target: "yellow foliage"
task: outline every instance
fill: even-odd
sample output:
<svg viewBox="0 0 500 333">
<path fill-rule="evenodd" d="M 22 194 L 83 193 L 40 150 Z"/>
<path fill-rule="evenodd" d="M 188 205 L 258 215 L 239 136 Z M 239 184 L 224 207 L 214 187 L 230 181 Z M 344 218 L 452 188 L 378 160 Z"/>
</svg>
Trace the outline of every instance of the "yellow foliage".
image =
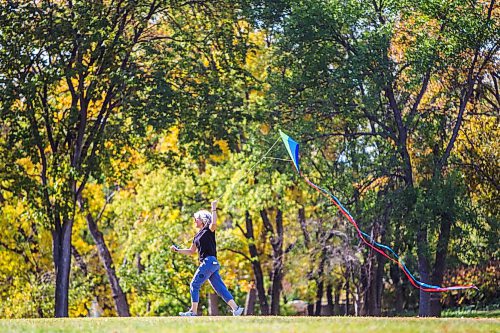
<svg viewBox="0 0 500 333">
<path fill-rule="evenodd" d="M 34 175 L 38 173 L 38 169 L 37 168 L 28 156 L 24 158 L 18 159 L 16 162 L 16 164 L 20 165 L 25 170 L 28 175 Z"/>
<path fill-rule="evenodd" d="M 100 110 L 101 110 L 106 95 L 104 92 L 101 94 L 101 98 L 91 100 L 88 107 L 88 117 L 91 118 L 97 118 L 98 115 Z"/>
<path fill-rule="evenodd" d="M 270 130 L 271 130 L 269 125 L 265 124 L 261 124 L 260 127 L 260 132 L 264 135 L 265 135 L 269 134 Z"/>
<path fill-rule="evenodd" d="M 169 213 L 167 219 L 169 221 L 175 221 L 179 220 L 181 215 L 181 211 L 178 209 L 172 209 L 168 211 L 170 212 Z"/>
<path fill-rule="evenodd" d="M 365 187 L 362 186 L 366 186 L 362 183 L 364 182 L 354 184 L 354 186 L 360 190 L 361 190 L 361 196 L 362 196 L 366 193 L 374 191 L 377 191 L 384 187 L 389 181 L 391 177 L 385 176 L 381 176 L 383 177 L 368 177 L 370 178 L 363 181 L 367 184 L 369 184 Z"/>
<path fill-rule="evenodd" d="M 178 127 L 175 127 L 175 126 L 170 128 L 168 134 L 162 137 L 159 141 L 157 147 L 156 145 L 156 150 L 161 153 L 170 151 L 175 152 L 179 152 L 178 147 L 178 137 L 179 131 Z"/>
<path fill-rule="evenodd" d="M 254 285 L 253 281 L 243 280 L 239 280 L 238 283 L 240 288 L 243 292 L 247 293 L 251 290 Z"/>
<path fill-rule="evenodd" d="M 114 174 L 108 176 L 110 177 L 109 182 L 113 183 L 113 179 L 119 179 L 123 177 L 124 173 L 132 167 L 140 165 L 146 161 L 140 152 L 136 150 L 132 147 L 127 146 L 122 148 L 119 152 L 115 151 L 114 154 L 119 156 L 116 158 L 110 160 L 110 164 Z M 113 147 L 112 143 L 107 143 L 108 147 Z"/>
<path fill-rule="evenodd" d="M 209 68 L 210 61 L 205 57 L 203 57 L 202 60 L 203 66 L 207 68 L 208 66 Z"/>
<path fill-rule="evenodd" d="M 251 31 L 248 33 L 249 41 L 249 45 L 255 46 L 247 51 L 243 67 L 254 77 L 259 81 L 264 82 L 268 75 L 268 70 L 270 63 L 271 53 L 266 44 L 266 36 L 264 31 Z M 263 84 L 263 85 L 261 90 L 254 90 L 250 91 L 249 96 L 250 102 L 254 102 L 264 98 L 264 91 L 268 89 L 269 85 Z M 249 27 L 248 23 L 240 20 L 239 25 L 240 31 L 245 31 L 245 35 Z"/>
<path fill-rule="evenodd" d="M 213 161 L 217 162 L 221 162 L 228 159 L 229 157 L 229 152 L 230 154 L 228 142 L 224 140 L 218 140 L 214 143 L 217 145 L 218 145 L 222 152 L 220 153 L 222 154 L 214 155 L 210 155 L 210 157 Z"/>
<path fill-rule="evenodd" d="M 87 183 L 84 190 L 83 195 L 83 197 L 87 199 L 88 203 L 91 208 L 95 207 L 94 212 L 98 212 L 101 208 L 105 201 L 104 193 L 102 185 L 94 183 Z"/>
<path fill-rule="evenodd" d="M 69 314 L 69 317 L 86 317 L 89 313 L 88 309 L 90 308 L 91 302 L 89 299 L 83 298 L 85 299 L 80 300 L 77 304 L 70 306 L 68 310 Z"/>
</svg>

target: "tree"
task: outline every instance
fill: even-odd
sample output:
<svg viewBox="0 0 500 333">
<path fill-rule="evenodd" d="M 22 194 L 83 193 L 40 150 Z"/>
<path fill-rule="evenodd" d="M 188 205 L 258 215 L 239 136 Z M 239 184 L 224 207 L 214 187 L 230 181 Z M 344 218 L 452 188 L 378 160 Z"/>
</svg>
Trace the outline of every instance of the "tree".
<svg viewBox="0 0 500 333">
<path fill-rule="evenodd" d="M 1 14 L 0 83 L 4 91 L 0 101 L 2 124 L 3 149 L 13 152 L 8 157 L 9 164 L 24 158 L 37 166 L 29 182 L 19 182 L 18 174 L 12 173 L 13 185 L 8 189 L 18 195 L 28 197 L 32 206 L 45 214 L 45 223 L 52 232 L 54 265 L 56 273 L 55 317 L 68 316 L 68 292 L 71 258 L 71 237 L 74 220 L 83 202 L 82 193 L 90 179 L 100 179 L 100 169 L 108 154 L 104 142 L 111 141 L 122 147 L 134 137 L 141 137 L 150 126 L 167 129 L 174 124 L 181 124 L 192 116 L 201 115 L 214 118 L 222 111 L 230 110 L 227 106 L 221 108 L 214 97 L 225 92 L 232 108 L 238 99 L 211 81 L 210 87 L 217 87 L 217 92 L 203 91 L 199 94 L 190 90 L 209 86 L 189 77 L 188 65 L 202 70 L 199 75 L 207 75 L 216 81 L 219 66 L 214 58 L 210 58 L 213 69 L 203 66 L 203 59 L 196 58 L 206 50 L 233 51 L 233 25 L 235 12 L 232 3 L 220 2 L 216 11 L 212 3 L 171 3 L 166 1 L 81 2 L 54 3 L 49 1 L 32 2 L 28 1 L 2 3 Z M 210 126 L 198 118 L 205 142 L 212 143 L 215 137 L 225 137 L 224 120 L 241 119 L 237 112 Z M 184 26 L 178 22 L 179 18 L 191 23 L 186 30 L 189 38 L 194 36 L 193 30 L 210 21 L 209 17 L 225 18 L 217 31 L 211 30 L 193 40 L 183 40 L 181 32 Z M 153 49 L 155 41 L 171 41 L 161 45 L 170 47 L 168 54 L 155 64 L 150 57 L 161 52 L 161 48 Z M 201 44 L 206 48 L 185 58 L 183 45 L 189 45 L 191 51 Z M 160 34 L 155 28 L 166 20 L 170 28 Z M 198 133 L 190 128 L 181 132 L 187 142 L 190 133 Z M 197 107 L 183 101 L 204 101 Z M 219 61 L 227 61 L 226 53 L 219 53 Z M 198 17 L 200 12 L 202 19 L 189 22 L 188 17 Z M 181 67 L 176 69 L 175 62 L 181 62 Z M 198 146 L 192 146 L 190 150 L 195 151 Z"/>
<path fill-rule="evenodd" d="M 498 22 L 493 17 L 494 1 L 471 3 L 463 2 L 372 2 L 369 7 L 363 2 L 314 1 L 306 4 L 292 1 L 283 3 L 285 8 L 271 23 L 280 27 L 275 35 L 278 61 L 272 71 L 271 83 L 272 91 L 270 104 L 274 111 L 269 117 L 274 121 L 296 129 L 299 141 L 322 138 L 331 145 L 345 146 L 349 149 L 360 147 L 357 159 L 347 160 L 360 184 L 370 168 L 375 179 L 390 178 L 402 195 L 396 208 L 401 210 L 406 221 L 413 221 L 414 239 L 417 245 L 420 278 L 425 281 L 442 284 L 451 231 L 460 214 L 445 212 L 447 204 L 457 207 L 458 197 L 441 198 L 446 188 L 451 189 L 454 177 L 449 166 L 459 132 L 463 128 L 464 116 L 469 111 L 474 90 L 488 67 L 493 63 L 500 46 L 495 38 L 499 30 Z M 420 292 L 420 312 L 421 316 L 440 315 L 439 297 L 431 301 L 429 293 Z M 447 202 L 422 219 L 418 212 L 429 208 L 421 205 L 429 195 L 436 195 L 432 202 Z M 334 165 L 344 164 L 347 157 L 355 157 L 345 150 Z M 434 260 L 430 260 L 431 252 L 435 253 Z"/>
</svg>

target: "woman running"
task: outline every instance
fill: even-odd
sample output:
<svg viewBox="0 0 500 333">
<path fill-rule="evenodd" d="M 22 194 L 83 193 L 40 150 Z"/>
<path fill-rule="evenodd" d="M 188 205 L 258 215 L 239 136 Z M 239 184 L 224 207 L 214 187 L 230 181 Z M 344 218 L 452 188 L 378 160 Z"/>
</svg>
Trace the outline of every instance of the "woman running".
<svg viewBox="0 0 500 333">
<path fill-rule="evenodd" d="M 172 251 L 188 255 L 192 255 L 198 252 L 200 265 L 196 271 L 190 285 L 191 300 L 192 304 L 190 309 L 186 312 L 180 312 L 179 316 L 196 316 L 198 308 L 200 287 L 208 279 L 212 287 L 217 293 L 232 309 L 233 316 L 240 316 L 243 312 L 244 308 L 238 306 L 219 275 L 219 271 L 220 267 L 217 258 L 215 233 L 217 218 L 216 210 L 217 206 L 217 199 L 211 203 L 211 213 L 205 210 L 200 210 L 194 214 L 195 227 L 199 230 L 194 237 L 193 243 L 189 249 L 179 249 L 174 245 L 170 246 Z"/>
</svg>

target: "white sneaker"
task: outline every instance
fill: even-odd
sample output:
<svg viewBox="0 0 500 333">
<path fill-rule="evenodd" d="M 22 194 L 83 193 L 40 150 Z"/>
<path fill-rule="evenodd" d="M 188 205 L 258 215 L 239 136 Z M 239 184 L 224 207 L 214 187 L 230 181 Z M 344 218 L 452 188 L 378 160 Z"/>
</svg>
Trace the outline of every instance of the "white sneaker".
<svg viewBox="0 0 500 333">
<path fill-rule="evenodd" d="M 196 316 L 198 315 L 194 313 L 194 312 L 190 310 L 186 312 L 180 312 L 179 315 L 182 316 Z"/>
<path fill-rule="evenodd" d="M 235 316 L 241 316 L 244 310 L 244 308 L 242 307 L 238 307 L 237 309 L 232 311 L 234 317 Z"/>
</svg>

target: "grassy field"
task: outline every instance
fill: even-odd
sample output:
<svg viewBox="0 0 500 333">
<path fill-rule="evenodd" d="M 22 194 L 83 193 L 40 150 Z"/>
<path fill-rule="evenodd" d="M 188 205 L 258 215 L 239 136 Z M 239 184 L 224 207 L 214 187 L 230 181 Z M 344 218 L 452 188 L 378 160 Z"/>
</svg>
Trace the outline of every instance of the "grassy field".
<svg viewBox="0 0 500 333">
<path fill-rule="evenodd" d="M 348 333 L 353 332 L 408 333 L 447 332 L 454 333 L 465 332 L 469 333 L 480 332 L 500 333 L 500 319 L 443 318 L 445 319 L 438 319 L 402 318 L 307 317 L 204 317 L 190 318 L 168 317 L 147 317 L 145 318 L 90 318 L 68 319 L 36 319 L 0 320 L 0 332 L 84 332 L 88 333 L 101 332 L 125 333 L 145 332 L 149 333 L 174 332 L 204 332 L 223 333 L 260 332 L 264 333 L 275 332 L 290 333 L 294 332 L 323 333 L 337 332 Z"/>
<path fill-rule="evenodd" d="M 462 308 L 463 309 L 444 310 L 442 313 L 442 317 L 452 318 L 500 318 L 500 309 L 488 310 L 476 310 L 472 309 Z"/>
</svg>

